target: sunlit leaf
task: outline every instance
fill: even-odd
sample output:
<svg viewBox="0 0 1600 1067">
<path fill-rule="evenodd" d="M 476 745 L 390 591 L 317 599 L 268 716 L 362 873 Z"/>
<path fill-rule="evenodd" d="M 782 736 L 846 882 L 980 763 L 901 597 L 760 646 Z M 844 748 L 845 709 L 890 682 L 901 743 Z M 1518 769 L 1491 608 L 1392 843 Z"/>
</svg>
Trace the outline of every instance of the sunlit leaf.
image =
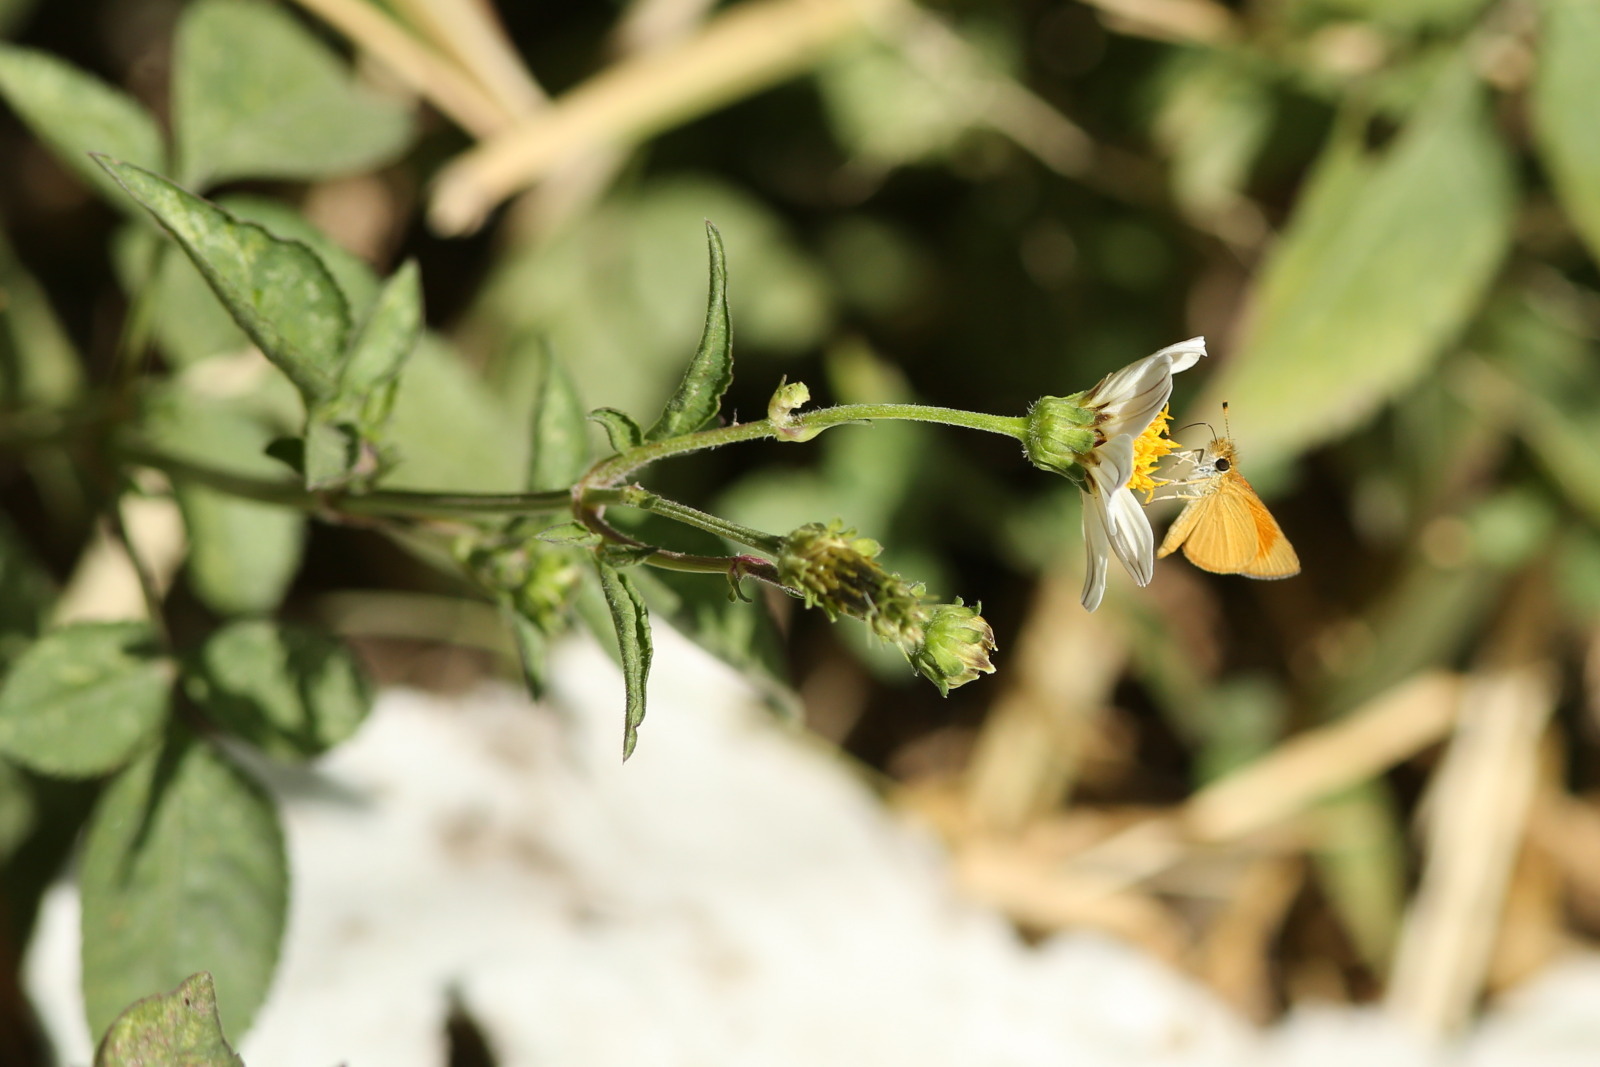
<svg viewBox="0 0 1600 1067">
<path fill-rule="evenodd" d="M 1600 6 L 1588 0 L 1542 0 L 1543 19 L 1539 41 L 1539 61 L 1530 99 L 1536 142 L 1560 200 L 1594 256 L 1600 260 L 1600 138 L 1595 135 L 1595 106 L 1600 95 Z"/>
<path fill-rule="evenodd" d="M 287 907 L 287 867 L 276 809 L 268 794 L 210 744 L 175 726 L 164 743 L 124 770 L 101 796 L 86 834 L 79 878 L 82 897 L 83 991 L 90 1032 L 99 1036 L 128 1004 L 151 991 L 170 988 L 201 969 L 213 974 L 220 1012 L 237 1031 L 246 1030 L 265 994 L 276 963 Z"/>
<path fill-rule="evenodd" d="M 277 238 L 259 225 L 244 222 L 155 175 L 129 164 L 101 157 L 101 165 L 173 235 L 241 327 L 270 359 L 292 379 L 310 403 L 332 395 L 351 322 L 345 298 L 322 260 L 304 243 Z"/>
<path fill-rule="evenodd" d="M 731 330 L 727 300 L 727 269 L 721 235 L 708 220 L 706 227 L 710 265 L 710 282 L 706 318 L 699 346 L 675 393 L 668 401 L 662 414 L 646 435 L 647 440 L 659 440 L 700 429 L 715 419 L 720 409 L 721 398 L 733 381 L 733 363 Z"/>
<path fill-rule="evenodd" d="M 1512 187 L 1506 152 L 1487 123 L 1482 89 L 1469 70 L 1453 69 L 1379 160 L 1363 159 L 1349 137 L 1335 138 L 1268 265 L 1254 295 L 1253 315 L 1242 350 L 1220 367 L 1197 417 L 1214 419 L 1221 400 L 1231 401 L 1232 430 L 1254 456 L 1284 456 L 1343 433 L 1417 380 L 1463 328 L 1504 255 L 1511 217 Z"/>
<path fill-rule="evenodd" d="M 24 651 L 0 688 L 0 754 L 44 774 L 67 777 L 88 777 L 107 773 L 125 762 L 156 733 L 167 711 L 171 669 L 158 651 L 148 625 L 130 622 L 78 624 L 50 632 Z"/>
<path fill-rule="evenodd" d="M 162 136 L 154 119 L 136 100 L 95 77 L 47 53 L 0 43 L 0 93 L 36 134 L 54 150 L 60 161 L 94 186 L 119 209 L 131 209 L 112 179 L 91 160 L 89 153 L 102 153 L 158 171 L 166 168 Z"/>
<path fill-rule="evenodd" d="M 631 579 L 625 574 L 597 560 L 597 570 L 615 633 L 624 677 L 626 694 L 625 729 L 623 748 L 623 760 L 631 756 L 637 743 L 637 732 L 645 714 L 646 688 L 653 650 L 648 608 Z"/>
<path fill-rule="evenodd" d="M 236 178 L 307 179 L 362 171 L 394 159 L 410 143 L 411 122 L 403 107 L 353 83 L 343 63 L 283 7 L 255 0 L 202 0 L 187 7 L 180 21 L 175 45 L 173 101 L 180 167 L 184 183 L 197 188 Z"/>
<path fill-rule="evenodd" d="M 224 1036 L 218 1012 L 212 975 L 199 971 L 169 993 L 152 995 L 135 1002 L 112 1023 L 96 1054 L 94 1067 L 240 1067 L 244 1063 L 232 1050 Z"/>
<path fill-rule="evenodd" d="M 363 431 L 374 435 L 388 418 L 402 368 L 415 350 L 422 333 L 423 315 L 420 275 L 415 260 L 408 260 L 384 284 L 366 320 L 352 343 L 340 380 L 340 397 L 359 414 Z"/>
</svg>

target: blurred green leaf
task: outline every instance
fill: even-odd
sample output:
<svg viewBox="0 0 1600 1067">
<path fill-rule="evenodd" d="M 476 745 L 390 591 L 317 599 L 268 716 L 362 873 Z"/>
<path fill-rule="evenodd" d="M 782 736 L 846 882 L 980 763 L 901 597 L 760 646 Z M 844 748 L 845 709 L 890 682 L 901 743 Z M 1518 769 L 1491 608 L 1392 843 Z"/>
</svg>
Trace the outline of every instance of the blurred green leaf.
<svg viewBox="0 0 1600 1067">
<path fill-rule="evenodd" d="M 332 395 L 350 324 L 349 306 L 326 266 L 310 248 L 299 242 L 279 239 L 257 224 L 243 222 L 152 173 L 109 159 L 100 159 L 101 164 L 178 241 L 238 323 L 268 358 L 291 378 L 310 404 Z"/>
<path fill-rule="evenodd" d="M 644 442 L 644 435 L 638 424 L 626 413 L 614 408 L 598 408 L 588 413 L 587 418 L 598 424 L 605 430 L 612 449 L 619 453 L 639 447 Z"/>
<path fill-rule="evenodd" d="M 1488 0 L 1292 0 L 1293 15 L 1306 19 L 1346 18 L 1411 31 L 1454 28 L 1467 24 L 1488 4 Z"/>
<path fill-rule="evenodd" d="M 222 726 L 277 758 L 296 760 L 318 755 L 351 736 L 369 713 L 372 699 L 362 672 L 347 649 L 330 635 L 317 630 L 265 620 L 235 621 L 212 635 L 200 651 L 195 672 L 186 679 L 188 695 Z"/>
<path fill-rule="evenodd" d="M 463 491 L 516 491 L 522 487 L 527 471 L 529 442 L 505 404 L 458 355 L 434 334 L 424 334 L 402 374 L 385 436 L 394 453 L 394 466 L 382 477 L 385 488 Z"/>
<path fill-rule="evenodd" d="M 527 488 L 531 491 L 562 489 L 572 485 L 588 466 L 590 456 L 586 412 L 581 399 L 566 369 L 545 344 L 538 341 L 535 356 L 540 362 L 538 387 L 535 394 L 530 432 L 531 452 Z"/>
<path fill-rule="evenodd" d="M 211 974 L 202 971 L 191 976 L 170 993 L 148 996 L 134 1003 L 115 1020 L 97 1050 L 94 1067 L 243 1067 L 243 1061 L 231 1050 L 222 1031 Z"/>
<path fill-rule="evenodd" d="M 190 483 L 179 483 L 175 490 L 190 540 L 187 574 L 191 587 L 204 603 L 222 615 L 270 612 L 277 607 L 301 565 L 306 519 L 299 510 L 271 506 Z M 282 417 L 271 409 L 282 405 L 273 397 L 260 392 L 240 398 L 207 396 L 179 381 L 147 393 L 140 425 L 145 437 L 162 449 L 187 460 L 247 476 L 281 479 L 285 470 L 264 451 L 286 428 Z"/>
<path fill-rule="evenodd" d="M 415 260 L 407 260 L 384 284 L 364 324 L 353 342 L 342 372 L 340 394 L 344 402 L 359 412 L 363 433 L 376 437 L 388 417 L 402 369 L 416 348 L 423 329 L 422 293 L 419 272 Z"/>
<path fill-rule="evenodd" d="M 161 658 L 148 625 L 133 622 L 77 624 L 49 632 L 22 654 L 0 688 L 0 754 L 43 774 L 64 777 L 93 777 L 121 766 L 156 732 L 167 712 L 171 673 L 169 664 Z"/>
<path fill-rule="evenodd" d="M 347 423 L 328 421 L 320 412 L 314 411 L 307 418 L 302 452 L 300 457 L 307 489 L 314 491 L 340 487 L 350 482 L 361 458 L 361 439 L 354 426 Z"/>
<path fill-rule="evenodd" d="M 6 760 L 0 758 L 0 865 L 4 865 L 33 830 L 35 826 L 37 810 L 29 780 L 21 770 Z"/>
<path fill-rule="evenodd" d="M 625 727 L 623 759 L 631 757 L 637 743 L 637 731 L 645 715 L 646 688 L 653 650 L 648 607 L 629 576 L 598 560 L 596 566 L 616 637 L 626 688 Z"/>
<path fill-rule="evenodd" d="M 1317 804 L 1314 815 L 1320 843 L 1313 851 L 1320 885 L 1349 934 L 1358 954 L 1368 967 L 1379 973 L 1385 971 L 1400 928 L 1405 901 L 1406 879 L 1405 843 L 1393 797 L 1384 782 L 1373 779 Z"/>
<path fill-rule="evenodd" d="M 1189 211 L 1208 216 L 1225 210 L 1242 191 L 1256 157 L 1270 132 L 1275 109 L 1271 86 L 1259 64 L 1238 53 L 1217 51 L 1184 51 L 1175 58 L 1162 104 L 1155 120 L 1155 132 L 1172 160 L 1171 184 L 1178 201 Z"/>
<path fill-rule="evenodd" d="M 82 899 L 83 991 L 90 1032 L 98 1037 L 130 1002 L 154 989 L 170 988 L 200 969 L 213 974 L 220 1010 L 239 1031 L 247 1029 L 266 992 L 277 958 L 286 914 L 288 873 L 276 808 L 271 798 L 224 755 L 180 727 L 172 728 L 164 745 L 147 753 L 115 778 L 98 802 L 86 834 L 79 877 Z"/>
<path fill-rule="evenodd" d="M 1589 0 L 1542 0 L 1542 23 L 1539 40 L 1539 63 L 1530 95 L 1533 128 L 1539 152 L 1561 202 L 1595 258 L 1600 261 L 1600 137 L 1595 136 L 1595 106 L 1600 97 L 1600 6 Z"/>
<path fill-rule="evenodd" d="M 865 35 L 836 49 L 815 74 L 834 134 L 853 157 L 878 168 L 899 166 L 943 154 L 978 119 L 978 108 L 993 88 L 978 83 L 966 67 L 946 55 L 937 80 L 910 64 L 901 48 L 874 35 Z"/>
<path fill-rule="evenodd" d="M 4 234 L 0 233 L 0 306 L 0 404 L 8 407 L 59 406 L 70 400 L 81 387 L 83 375 L 78 354 L 40 286 L 16 258 Z"/>
<path fill-rule="evenodd" d="M 36 0 L 0 0 L 0 34 L 4 34 L 17 25 L 30 13 L 35 5 Z"/>
<path fill-rule="evenodd" d="M 114 181 L 90 158 L 89 153 L 100 153 L 158 171 L 165 169 L 166 156 L 160 132 L 153 117 L 132 97 L 50 54 L 0 43 L 0 93 L 40 139 L 50 146 L 62 163 L 83 178 L 118 209 L 131 210 Z"/>
<path fill-rule="evenodd" d="M 731 330 L 727 300 L 727 269 L 721 234 L 708 220 L 705 224 L 710 262 L 709 294 L 705 323 L 698 348 L 675 393 L 668 401 L 662 414 L 646 435 L 646 440 L 655 441 L 701 429 L 717 417 L 723 396 L 733 381 L 733 362 Z"/>
<path fill-rule="evenodd" d="M 0 677 L 34 641 L 44 628 L 55 593 L 54 585 L 48 573 L 25 544 L 8 516 L 0 513 Z"/>
<path fill-rule="evenodd" d="M 1487 123 L 1482 90 L 1470 70 L 1458 65 L 1441 83 L 1380 160 L 1361 158 L 1351 129 L 1334 139 L 1258 284 L 1247 341 L 1210 384 L 1201 417 L 1210 417 L 1221 400 L 1231 401 L 1232 428 L 1253 454 L 1281 458 L 1343 433 L 1418 379 L 1465 325 L 1504 255 L 1511 220 L 1512 184 L 1505 152 Z"/>
<path fill-rule="evenodd" d="M 175 45 L 173 103 L 182 183 L 199 188 L 238 178 L 311 179 L 363 171 L 393 160 L 408 146 L 412 135 L 411 120 L 402 106 L 353 83 L 343 63 L 284 8 L 255 0 L 201 0 L 188 6 L 179 24 Z"/>
</svg>

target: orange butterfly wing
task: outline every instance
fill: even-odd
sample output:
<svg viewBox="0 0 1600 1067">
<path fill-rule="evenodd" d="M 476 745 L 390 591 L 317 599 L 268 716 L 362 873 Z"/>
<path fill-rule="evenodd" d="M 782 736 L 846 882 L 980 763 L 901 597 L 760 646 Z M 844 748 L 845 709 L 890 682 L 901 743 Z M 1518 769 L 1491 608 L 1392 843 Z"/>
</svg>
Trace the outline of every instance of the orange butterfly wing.
<svg viewBox="0 0 1600 1067">
<path fill-rule="evenodd" d="M 1263 579 L 1280 579 L 1299 574 L 1301 567 L 1297 554 L 1272 515 L 1245 481 L 1245 488 L 1249 490 L 1248 499 L 1257 531 L 1259 551 L 1250 564 L 1238 573 Z"/>
<path fill-rule="evenodd" d="M 1163 558 L 1182 546 L 1185 555 L 1196 567 L 1216 573 L 1239 573 L 1249 566 L 1260 553 L 1260 542 L 1255 521 L 1246 498 L 1222 475 L 1219 481 L 1203 495 L 1191 500 L 1175 521 L 1165 537 L 1158 553 L 1158 558 Z"/>
</svg>

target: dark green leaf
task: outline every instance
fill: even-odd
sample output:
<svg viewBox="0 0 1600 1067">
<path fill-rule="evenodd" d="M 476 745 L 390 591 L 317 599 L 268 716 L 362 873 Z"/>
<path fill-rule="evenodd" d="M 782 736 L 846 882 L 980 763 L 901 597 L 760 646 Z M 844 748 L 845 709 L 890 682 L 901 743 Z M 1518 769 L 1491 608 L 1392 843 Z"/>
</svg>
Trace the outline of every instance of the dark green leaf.
<svg viewBox="0 0 1600 1067">
<path fill-rule="evenodd" d="M 93 76 L 46 53 L 0 43 L 0 93 L 32 130 L 54 150 L 61 162 L 99 189 L 110 202 L 121 208 L 126 204 L 113 181 L 89 158 L 89 152 L 102 153 L 159 171 L 166 167 L 161 134 L 152 116 L 135 100 Z"/>
<path fill-rule="evenodd" d="M 1359 128 L 1336 138 L 1256 288 L 1252 327 L 1245 345 L 1211 382 L 1198 417 L 1215 419 L 1221 400 L 1231 401 L 1232 428 L 1256 456 L 1288 455 L 1340 434 L 1417 380 L 1465 325 L 1501 261 L 1510 234 L 1512 181 L 1505 150 L 1487 121 L 1483 89 L 1470 69 L 1450 69 L 1380 161 L 1358 156 Z"/>
<path fill-rule="evenodd" d="M 200 969 L 212 972 L 221 1013 L 239 1030 L 247 1029 L 267 990 L 279 950 L 287 906 L 287 867 L 276 809 L 270 797 L 225 756 L 177 726 L 165 742 L 122 772 L 101 796 L 86 833 L 81 862 L 83 989 L 90 1032 L 100 1036 L 123 1008 L 151 990 L 169 988 Z"/>
<path fill-rule="evenodd" d="M 173 78 L 173 104 L 180 162 L 185 184 L 201 187 L 236 178 L 308 179 L 358 172 L 390 161 L 405 149 L 412 135 L 410 119 L 402 106 L 352 83 L 343 63 L 281 6 L 249 0 L 202 0 L 187 7 L 177 32 Z"/>
<path fill-rule="evenodd" d="M 408 260 L 384 285 L 346 360 L 340 383 L 341 409 L 346 407 L 359 417 L 360 428 L 367 437 L 374 437 L 388 418 L 401 370 L 417 346 L 423 327 L 422 295 L 419 272 L 415 260 Z"/>
<path fill-rule="evenodd" d="M 596 566 L 616 636 L 626 688 L 626 706 L 623 760 L 630 758 L 637 743 L 637 730 L 645 715 L 646 686 L 652 657 L 652 640 L 647 606 L 629 577 L 598 560 Z"/>
<path fill-rule="evenodd" d="M 100 164 L 175 237 L 237 322 L 265 354 L 294 381 L 310 406 L 333 395 L 350 325 L 346 300 L 323 261 L 304 243 L 279 239 L 258 225 L 241 221 L 142 168 L 100 157 Z"/>
<path fill-rule="evenodd" d="M 588 420 L 599 423 L 606 432 L 613 449 L 619 453 L 638 447 L 643 443 L 643 435 L 637 423 L 628 414 L 612 408 L 600 408 L 592 411 L 587 416 Z"/>
<path fill-rule="evenodd" d="M 1600 259 L 1600 137 L 1596 137 L 1595 108 L 1600 96 L 1600 9 L 1592 0 L 1544 0 L 1537 74 L 1530 97 L 1538 147 L 1560 200 L 1595 258 Z"/>
<path fill-rule="evenodd" d="M 33 830 L 36 824 L 37 809 L 29 779 L 20 769 L 0 758 L 0 868 L 4 865 Z"/>
<path fill-rule="evenodd" d="M 706 227 L 710 264 L 710 280 L 707 313 L 699 346 L 675 393 L 669 400 L 662 414 L 646 436 L 653 441 L 698 430 L 715 419 L 720 409 L 721 400 L 734 378 L 730 320 L 727 299 L 726 263 L 721 237 L 715 226 L 707 220 Z"/>
<path fill-rule="evenodd" d="M 153 995 L 137 1001 L 115 1020 L 97 1051 L 94 1067 L 243 1067 L 243 1061 L 231 1050 L 221 1027 L 212 975 L 203 971 L 191 976 L 170 993 Z"/>
<path fill-rule="evenodd" d="M 40 285 L 14 255 L 4 235 L 0 233 L 0 292 L 5 293 L 5 304 L 0 309 L 0 403 L 8 407 L 59 406 L 69 401 L 81 386 L 83 376 L 79 356 Z"/>
<path fill-rule="evenodd" d="M 171 672 L 169 664 L 161 658 L 146 624 L 130 623 L 77 624 L 48 633 L 23 653 L 0 689 L 0 753 L 41 773 L 65 777 L 88 777 L 106 773 L 125 763 L 157 730 L 167 710 Z"/>
<path fill-rule="evenodd" d="M 318 755 L 352 735 L 370 711 L 371 697 L 363 675 L 344 645 L 321 631 L 262 620 L 236 621 L 211 636 L 201 651 L 195 673 L 186 680 L 190 697 L 221 725 L 278 758 L 297 759 Z"/>
<path fill-rule="evenodd" d="M 589 462 L 589 446 L 585 412 L 575 386 L 566 370 L 542 342 L 537 351 L 542 364 L 531 430 L 532 447 L 527 488 L 532 491 L 561 489 L 572 485 L 581 475 Z"/>
</svg>

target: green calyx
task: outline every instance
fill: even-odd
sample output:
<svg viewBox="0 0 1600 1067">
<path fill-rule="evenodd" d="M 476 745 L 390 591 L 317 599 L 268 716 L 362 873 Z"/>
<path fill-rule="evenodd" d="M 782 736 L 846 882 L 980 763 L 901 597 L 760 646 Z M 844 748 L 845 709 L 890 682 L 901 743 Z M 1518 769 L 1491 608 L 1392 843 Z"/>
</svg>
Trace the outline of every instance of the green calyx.
<svg viewBox="0 0 1600 1067">
<path fill-rule="evenodd" d="M 938 687 L 942 694 L 995 670 L 990 656 L 996 650 L 992 629 L 979 613 L 979 608 L 965 606 L 959 598 L 954 603 L 937 605 L 925 627 L 923 641 L 908 657 L 915 668 Z"/>
<path fill-rule="evenodd" d="M 1078 393 L 1067 397 L 1043 397 L 1034 403 L 1028 412 L 1023 442 L 1027 457 L 1036 467 L 1077 479 L 1082 473 L 1082 459 L 1092 451 L 1098 439 L 1093 427 L 1097 417 L 1095 410 L 1079 406 L 1084 394 Z"/>
</svg>

